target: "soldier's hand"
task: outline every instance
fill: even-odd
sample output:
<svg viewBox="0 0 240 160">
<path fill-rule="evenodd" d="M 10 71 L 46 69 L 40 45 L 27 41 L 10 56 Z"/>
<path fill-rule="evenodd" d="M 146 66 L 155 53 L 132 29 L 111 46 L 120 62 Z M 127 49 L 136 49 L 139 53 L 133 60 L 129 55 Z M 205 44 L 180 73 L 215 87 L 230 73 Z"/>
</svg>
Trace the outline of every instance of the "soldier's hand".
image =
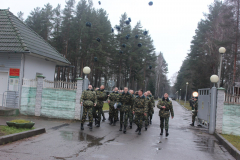
<svg viewBox="0 0 240 160">
<path fill-rule="evenodd" d="M 108 100 L 108 103 L 110 103 L 110 100 Z"/>
<path fill-rule="evenodd" d="M 163 106 L 161 107 L 165 109 L 167 107 Z"/>
<path fill-rule="evenodd" d="M 96 103 L 93 105 L 96 106 Z"/>
<path fill-rule="evenodd" d="M 133 113 L 134 114 L 135 114 L 134 110 Z"/>
<path fill-rule="evenodd" d="M 144 116 L 147 116 L 147 113 L 144 113 Z"/>
<path fill-rule="evenodd" d="M 80 104 L 82 105 L 82 101 Z"/>
</svg>

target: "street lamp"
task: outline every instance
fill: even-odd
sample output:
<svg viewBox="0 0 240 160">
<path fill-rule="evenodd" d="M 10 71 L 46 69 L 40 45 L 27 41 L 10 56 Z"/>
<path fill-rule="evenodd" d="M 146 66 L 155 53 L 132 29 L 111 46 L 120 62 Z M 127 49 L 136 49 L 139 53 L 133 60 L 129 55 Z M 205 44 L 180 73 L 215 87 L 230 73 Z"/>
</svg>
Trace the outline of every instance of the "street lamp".
<svg viewBox="0 0 240 160">
<path fill-rule="evenodd" d="M 214 82 L 214 85 L 211 90 L 211 102 L 210 115 L 209 130 L 209 134 L 214 134 L 215 130 L 216 120 L 216 106 L 217 94 L 217 90 L 215 86 L 215 82 L 216 84 L 219 80 L 219 77 L 216 75 L 212 75 L 210 78 L 210 80 L 213 84 Z"/>
<path fill-rule="evenodd" d="M 87 66 L 83 68 L 83 72 L 85 75 L 85 77 L 83 83 L 83 91 L 88 89 L 89 79 L 88 81 L 87 74 L 90 74 L 91 70 L 88 66 Z"/>
<path fill-rule="evenodd" d="M 220 63 L 218 76 L 219 78 L 218 85 L 218 89 L 220 87 L 221 75 L 222 61 L 222 56 L 226 51 L 227 50 L 223 47 L 221 47 L 219 48 L 220 58 Z"/>
<path fill-rule="evenodd" d="M 180 101 L 181 99 L 181 88 L 180 90 Z"/>
<path fill-rule="evenodd" d="M 184 106 L 186 104 L 187 92 L 187 87 L 189 83 L 187 81 L 186 83 L 186 92 Z"/>
</svg>

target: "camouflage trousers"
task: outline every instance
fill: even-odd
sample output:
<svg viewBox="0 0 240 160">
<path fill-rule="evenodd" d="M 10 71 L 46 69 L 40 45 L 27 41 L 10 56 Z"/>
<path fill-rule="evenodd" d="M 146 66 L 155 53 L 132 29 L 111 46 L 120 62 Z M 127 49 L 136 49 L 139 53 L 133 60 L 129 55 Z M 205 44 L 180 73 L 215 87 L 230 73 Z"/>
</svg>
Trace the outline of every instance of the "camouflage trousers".
<svg viewBox="0 0 240 160">
<path fill-rule="evenodd" d="M 163 128 L 168 129 L 169 127 L 169 117 L 160 117 L 160 128 L 163 129 Z M 165 125 L 164 123 L 165 121 Z M 165 127 L 164 128 L 164 126 L 165 126 Z"/>
<path fill-rule="evenodd" d="M 88 115 L 90 124 L 91 122 L 92 124 L 93 120 L 92 107 L 83 107 L 83 113 L 81 123 L 84 123 L 86 121 L 87 113 Z"/>
<path fill-rule="evenodd" d="M 151 110 L 149 110 L 146 117 L 144 115 L 145 125 L 149 125 L 149 120 L 153 119 L 152 118 L 152 114 L 153 115 Z"/>
<path fill-rule="evenodd" d="M 110 119 L 114 119 L 116 121 L 118 118 L 118 109 L 115 109 L 114 106 L 110 105 L 109 106 L 109 115 Z"/>
<path fill-rule="evenodd" d="M 144 113 L 142 113 L 136 112 L 135 115 L 135 124 L 140 128 L 142 128 L 142 125 L 145 118 Z"/>
<path fill-rule="evenodd" d="M 196 115 L 197 117 L 197 112 L 193 112 L 195 113 L 192 113 L 192 123 L 196 122 L 195 121 Z"/>
<path fill-rule="evenodd" d="M 101 117 L 103 110 L 102 112 L 102 107 L 93 107 L 93 118 L 97 118 L 98 121 L 101 121 Z"/>
<path fill-rule="evenodd" d="M 128 120 L 129 114 L 130 106 L 124 105 L 126 106 L 122 106 L 122 108 L 120 110 L 120 124 L 123 124 L 124 122 L 124 126 L 127 126 L 128 124 Z"/>
<path fill-rule="evenodd" d="M 133 113 L 132 106 L 129 111 L 129 122 L 132 123 L 133 121 L 133 115 L 134 117 Z"/>
</svg>

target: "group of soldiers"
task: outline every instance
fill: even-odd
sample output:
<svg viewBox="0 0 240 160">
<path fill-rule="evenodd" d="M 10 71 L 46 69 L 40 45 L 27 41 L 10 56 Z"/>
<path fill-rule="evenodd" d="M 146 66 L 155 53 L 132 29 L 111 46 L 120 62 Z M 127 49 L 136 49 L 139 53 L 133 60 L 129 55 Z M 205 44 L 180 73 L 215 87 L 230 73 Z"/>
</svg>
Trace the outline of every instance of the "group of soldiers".
<svg viewBox="0 0 240 160">
<path fill-rule="evenodd" d="M 110 125 L 115 126 L 118 119 L 119 111 L 120 113 L 120 127 L 119 131 L 123 131 L 124 134 L 126 134 L 128 123 L 131 130 L 133 121 L 137 126 L 136 132 L 141 136 L 141 132 L 144 122 L 146 131 L 148 129 L 148 125 L 152 124 L 152 117 L 154 113 L 155 102 L 154 98 L 150 91 L 144 93 L 141 89 L 135 92 L 132 90 L 128 90 L 128 88 L 124 86 L 124 90 L 119 90 L 116 86 L 113 91 L 113 92 L 108 95 L 104 88 L 104 84 L 99 88 L 93 89 L 92 85 L 89 85 L 87 90 L 82 93 L 80 104 L 83 105 L 83 113 L 81 123 L 81 130 L 84 130 L 84 123 L 86 119 L 87 114 L 89 118 L 89 122 L 88 126 L 91 131 L 93 124 L 93 119 L 95 119 L 95 126 L 100 128 L 101 117 L 102 113 L 104 116 L 102 109 L 105 101 L 107 101 L 109 105 L 109 117 Z M 160 109 L 159 114 L 161 123 L 160 125 L 161 131 L 160 135 L 162 135 L 164 126 L 166 130 L 166 136 L 168 136 L 168 124 L 170 113 L 173 119 L 174 114 L 172 104 L 168 97 L 168 94 L 165 94 L 163 99 L 159 101 L 157 107 Z"/>
</svg>

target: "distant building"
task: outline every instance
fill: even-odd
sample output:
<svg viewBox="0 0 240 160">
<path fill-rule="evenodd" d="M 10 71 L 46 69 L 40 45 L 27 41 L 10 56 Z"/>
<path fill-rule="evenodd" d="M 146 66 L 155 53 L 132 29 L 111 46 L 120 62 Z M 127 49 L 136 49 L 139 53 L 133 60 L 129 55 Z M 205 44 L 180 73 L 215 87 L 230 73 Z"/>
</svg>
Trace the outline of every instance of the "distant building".
<svg viewBox="0 0 240 160">
<path fill-rule="evenodd" d="M 54 48 L 34 31 L 15 16 L 7 9 L 0 9 L 0 105 L 2 107 L 3 93 L 9 91 L 14 91 L 16 98 L 17 108 L 20 101 L 18 97 L 20 97 L 22 82 L 23 78 L 28 79 L 35 79 L 37 75 L 44 75 L 47 80 L 54 80 L 55 69 L 56 65 L 63 66 L 69 66 L 70 62 L 66 59 Z M 6 94 L 10 94 L 10 92 Z"/>
</svg>

